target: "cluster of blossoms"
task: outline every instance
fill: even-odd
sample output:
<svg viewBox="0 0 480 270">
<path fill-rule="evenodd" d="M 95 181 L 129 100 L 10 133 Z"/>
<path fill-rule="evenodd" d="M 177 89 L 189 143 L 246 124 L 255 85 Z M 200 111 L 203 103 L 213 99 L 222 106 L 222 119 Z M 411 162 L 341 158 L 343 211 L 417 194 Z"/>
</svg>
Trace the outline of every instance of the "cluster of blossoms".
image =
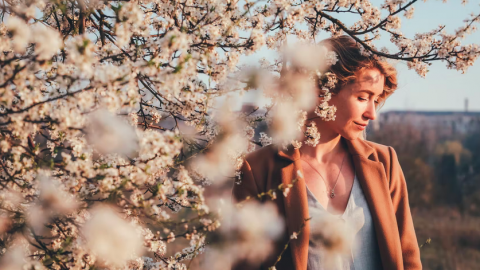
<svg viewBox="0 0 480 270">
<path fill-rule="evenodd" d="M 326 69 L 338 61 L 336 54 L 311 44 L 322 30 L 334 36 L 347 34 L 356 39 L 365 54 L 405 61 L 423 77 L 434 60 L 445 60 L 450 68 L 465 71 L 480 55 L 479 45 L 462 45 L 459 40 L 473 31 L 480 17 L 474 15 L 454 34 L 447 34 L 442 28 L 409 39 L 400 33 L 401 15 L 412 18 L 414 1 L 388 0 L 380 7 L 375 7 L 367 0 L 348 0 L 301 1 L 294 5 L 284 0 L 277 0 L 261 4 L 248 2 L 199 0 L 177 1 L 150 0 L 122 1 L 19 0 L 3 2 L 0 26 L 0 210 L 0 269 L 7 269 L 161 269 L 186 269 L 193 259 L 204 252 L 209 234 L 236 235 L 240 237 L 213 237 L 210 256 L 205 255 L 206 267 L 225 266 L 239 259 L 261 260 L 268 254 L 271 242 L 282 233 L 280 227 L 270 227 L 282 222 L 269 205 L 245 202 L 241 210 L 227 203 L 221 208 L 210 207 L 220 200 L 206 196 L 210 184 L 238 178 L 244 156 L 258 147 L 274 144 L 285 146 L 317 145 L 320 135 L 314 124 L 305 128 L 307 111 L 313 110 L 324 120 L 334 120 L 337 108 L 328 104 L 336 80 Z M 271 100 L 263 115 L 256 114 L 257 110 L 237 112 L 231 110 L 230 99 L 219 105 L 220 98 L 258 88 Z M 262 59 L 263 72 L 247 72 L 238 64 L 242 56 L 255 53 L 263 47 L 285 52 L 272 63 Z M 384 32 L 398 48 L 398 53 L 375 49 L 374 41 L 380 37 Z M 282 47 L 290 34 L 310 44 L 283 51 Z M 346 12 L 360 19 L 350 27 L 335 18 L 335 13 Z M 325 79 L 322 85 L 323 102 L 317 107 L 318 94 L 317 75 Z M 279 186 L 279 193 L 288 196 L 291 187 Z M 336 236 L 335 226 L 325 226 L 334 230 L 318 232 Z M 256 135 L 263 122 L 268 125 L 268 130 Z M 338 250 L 343 250 L 344 237 L 335 237 L 340 241 Z M 254 246 L 256 256 L 246 256 Z M 223 251 L 233 255 L 223 261 Z M 386 19 L 381 17 L 382 8 L 388 12 Z M 266 194 L 276 200 L 276 193 L 272 191 Z M 299 30 L 305 21 L 309 30 Z M 235 226 L 223 226 L 230 220 Z"/>
</svg>

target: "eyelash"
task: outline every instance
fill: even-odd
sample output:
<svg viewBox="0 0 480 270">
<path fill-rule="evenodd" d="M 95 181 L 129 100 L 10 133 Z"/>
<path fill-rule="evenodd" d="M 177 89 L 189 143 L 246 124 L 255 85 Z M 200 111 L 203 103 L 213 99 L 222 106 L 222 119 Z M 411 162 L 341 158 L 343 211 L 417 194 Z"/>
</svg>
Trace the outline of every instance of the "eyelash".
<svg viewBox="0 0 480 270">
<path fill-rule="evenodd" d="M 361 98 L 359 97 L 358 99 L 363 101 L 367 101 L 367 99 Z M 373 101 L 377 104 L 379 104 L 379 102 L 377 100 Z"/>
</svg>

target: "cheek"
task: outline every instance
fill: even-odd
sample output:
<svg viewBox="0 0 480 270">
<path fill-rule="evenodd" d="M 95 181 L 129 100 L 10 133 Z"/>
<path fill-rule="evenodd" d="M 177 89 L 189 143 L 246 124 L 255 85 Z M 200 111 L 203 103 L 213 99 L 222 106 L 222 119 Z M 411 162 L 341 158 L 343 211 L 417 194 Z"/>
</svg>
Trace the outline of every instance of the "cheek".
<svg viewBox="0 0 480 270">
<path fill-rule="evenodd" d="M 361 118 L 364 110 L 363 108 L 363 104 L 357 103 L 357 105 L 356 103 L 354 107 L 353 105 L 352 112 L 352 117 L 356 119 L 357 119 Z"/>
<path fill-rule="evenodd" d="M 368 105 L 367 102 L 358 100 L 358 97 L 353 97 L 349 100 L 348 105 L 349 111 L 352 118 L 356 119 L 360 118 L 365 110 L 365 107 Z"/>
<path fill-rule="evenodd" d="M 340 92 L 340 94 L 336 96 L 332 97 L 328 104 L 335 105 L 337 108 L 336 115 L 336 119 L 334 125 L 338 127 L 345 127 L 348 123 L 361 118 L 362 116 L 362 108 L 363 104 L 357 100 L 357 97 L 346 92 Z"/>
<path fill-rule="evenodd" d="M 351 121 L 354 119 L 356 119 L 361 115 L 361 111 L 357 104 L 353 102 L 345 102 L 338 106 L 337 107 L 337 117 L 343 123 Z"/>
</svg>

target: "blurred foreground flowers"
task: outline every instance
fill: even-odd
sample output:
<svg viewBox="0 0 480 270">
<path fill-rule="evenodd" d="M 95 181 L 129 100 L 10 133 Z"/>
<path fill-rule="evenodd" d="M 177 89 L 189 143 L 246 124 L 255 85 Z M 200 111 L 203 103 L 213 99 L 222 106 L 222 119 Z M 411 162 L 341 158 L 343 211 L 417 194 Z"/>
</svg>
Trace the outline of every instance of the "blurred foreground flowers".
<svg viewBox="0 0 480 270">
<path fill-rule="evenodd" d="M 299 147 L 303 144 L 316 145 L 321 135 L 305 114 L 311 109 L 324 120 L 334 120 L 337 108 L 328 104 L 329 90 L 336 81 L 326 69 L 338 61 L 336 54 L 311 43 L 321 29 L 335 36 L 343 33 L 337 21 L 312 18 L 330 10 L 337 2 L 305 3 L 295 6 L 285 2 L 271 1 L 261 8 L 250 2 L 194 1 L 179 2 L 71 1 L 20 1 L 3 3 L 0 27 L 0 164 L 0 269 L 186 269 L 190 267 L 221 268 L 240 260 L 258 262 L 270 255 L 272 243 L 285 234 L 283 220 L 270 205 L 252 200 L 235 206 L 221 187 L 229 189 L 240 178 L 238 171 L 246 154 L 260 147 L 274 143 L 280 147 Z M 400 53 L 380 53 L 367 35 L 360 42 L 364 52 L 399 60 L 405 58 L 410 67 L 425 76 L 427 64 L 434 60 L 448 60 L 449 66 L 465 71 L 480 54 L 476 45 L 463 46 L 454 39 L 467 35 L 478 18 L 474 17 L 454 35 L 436 31 L 409 39 L 396 33 L 401 19 L 380 20 L 380 11 L 368 2 L 353 1 L 351 8 L 364 11 L 355 29 L 387 29 Z M 264 107 L 236 112 L 230 103 L 249 90 L 259 90 L 270 103 Z M 264 46 L 281 52 L 273 64 L 263 58 L 260 69 L 239 66 L 240 57 L 258 52 Z M 317 233 L 334 252 L 344 251 L 344 234 L 332 225 L 321 225 L 327 229 Z M 283 50 L 288 35 L 294 35 L 302 42 Z M 299 30 L 299 23 L 308 23 L 308 31 Z M 391 10 L 398 5 L 390 2 L 382 8 Z M 288 197 L 289 186 L 279 191 Z M 432 39 L 438 34 L 443 42 Z M 324 97 L 319 101 L 319 87 Z M 347 8 L 343 1 L 338 8 Z M 194 260 L 203 253 L 203 260 Z"/>
</svg>

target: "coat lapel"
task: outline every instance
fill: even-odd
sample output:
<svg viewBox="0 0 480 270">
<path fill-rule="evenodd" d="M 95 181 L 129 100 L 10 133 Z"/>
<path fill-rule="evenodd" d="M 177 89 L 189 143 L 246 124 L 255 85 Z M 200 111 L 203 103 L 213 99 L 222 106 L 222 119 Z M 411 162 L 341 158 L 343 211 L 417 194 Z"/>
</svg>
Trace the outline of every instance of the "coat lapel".
<svg viewBox="0 0 480 270">
<path fill-rule="evenodd" d="M 301 164 L 299 150 L 289 146 L 289 150 L 283 151 L 281 150 L 278 152 L 279 156 L 293 162 L 281 169 L 281 179 L 284 186 L 291 184 L 295 179 L 299 179 L 293 185 L 289 192 L 288 196 L 284 197 L 284 202 L 286 218 L 286 223 L 289 235 L 290 237 L 294 232 L 298 234 L 303 224 L 304 220 L 309 217 L 307 195 L 305 182 L 303 178 L 303 170 Z M 301 234 L 297 236 L 297 239 L 290 242 L 290 247 L 294 264 L 296 269 L 306 269 L 307 263 L 309 236 L 310 226 L 309 222 L 306 222 Z"/>
<path fill-rule="evenodd" d="M 397 269 L 397 265 L 404 265 L 398 256 L 401 252 L 398 235 L 396 219 L 388 188 L 388 184 L 383 164 L 377 161 L 373 161 L 358 155 L 353 157 L 354 164 L 357 176 L 362 188 L 372 215 L 375 231 L 376 231 L 377 241 L 384 269 Z M 391 232 L 397 232 L 396 234 Z"/>
<path fill-rule="evenodd" d="M 383 164 L 379 162 L 376 153 L 372 147 L 364 141 L 359 139 L 353 140 L 347 140 L 342 138 L 348 146 L 349 151 L 353 158 L 354 165 L 357 176 L 362 188 L 371 212 L 377 237 L 377 240 L 384 269 L 396 269 L 397 265 L 402 265 L 401 260 L 401 252 L 399 238 L 391 232 L 397 229 L 396 219 L 390 197 L 387 180 Z M 279 156 L 292 162 L 281 169 L 281 180 L 284 185 L 291 184 L 293 180 L 297 178 L 297 171 L 300 171 L 302 177 L 293 185 L 288 196 L 284 198 L 284 202 L 287 226 L 289 235 L 299 231 L 305 219 L 309 218 L 307 195 L 305 182 L 303 178 L 303 171 L 300 160 L 300 153 L 298 149 L 294 149 L 290 146 L 288 151 L 278 150 Z M 307 221 L 303 230 L 296 240 L 291 241 L 291 251 L 296 270 L 306 270 L 307 265 L 310 225 Z"/>
</svg>

